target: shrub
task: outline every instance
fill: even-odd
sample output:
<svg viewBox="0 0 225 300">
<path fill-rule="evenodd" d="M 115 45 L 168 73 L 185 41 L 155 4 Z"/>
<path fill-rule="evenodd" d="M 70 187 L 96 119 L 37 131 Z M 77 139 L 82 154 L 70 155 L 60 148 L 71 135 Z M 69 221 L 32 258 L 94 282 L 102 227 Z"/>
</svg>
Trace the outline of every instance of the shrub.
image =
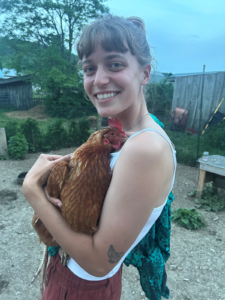
<svg viewBox="0 0 225 300">
<path fill-rule="evenodd" d="M 24 134 L 25 137 L 28 143 L 29 151 L 30 152 L 35 152 L 38 147 L 39 147 L 39 143 L 40 135 L 41 135 L 40 130 L 38 126 L 38 122 L 36 120 L 29 118 L 25 121 L 25 122 L 21 124 L 20 129 L 21 129 L 21 133 Z"/>
<path fill-rule="evenodd" d="M 172 83 L 168 83 L 166 79 L 163 79 L 161 82 L 157 83 L 150 83 L 146 86 L 145 91 L 145 96 L 148 110 L 153 114 L 160 115 L 165 115 L 171 108 L 173 96 L 173 90 L 174 88 Z"/>
<path fill-rule="evenodd" d="M 80 133 L 78 125 L 75 121 L 71 121 L 69 124 L 67 137 L 67 141 L 68 145 L 66 146 L 70 147 L 79 146 L 80 137 Z"/>
<path fill-rule="evenodd" d="M 224 149 L 225 145 L 225 121 L 222 121 L 220 124 L 212 126 L 207 129 L 202 137 L 203 140 L 205 144 L 213 145 L 216 148 Z"/>
<path fill-rule="evenodd" d="M 9 123 L 8 121 L 5 127 L 5 129 L 7 141 L 9 141 L 9 139 L 13 136 L 14 136 L 20 131 L 20 127 L 18 121 L 10 121 Z"/>
<path fill-rule="evenodd" d="M 59 149 L 66 146 L 67 137 L 67 133 L 64 127 L 63 128 L 63 123 L 62 119 L 56 119 L 54 123 L 49 125 L 46 133 L 42 135 L 41 142 L 41 148 L 44 150 L 54 150 Z"/>
<path fill-rule="evenodd" d="M 172 221 L 176 222 L 179 225 L 190 230 L 194 229 L 198 229 L 206 226 L 206 225 L 203 218 L 201 214 L 199 213 L 194 209 L 184 209 L 180 208 L 172 212 Z"/>
<path fill-rule="evenodd" d="M 20 133 L 18 133 L 14 136 L 10 137 L 8 145 L 8 150 L 9 156 L 13 158 L 14 159 L 24 159 L 26 154 L 28 151 L 28 144 L 26 140 L 24 135 Z"/>
<path fill-rule="evenodd" d="M 79 136 L 79 144 L 85 143 L 89 137 L 90 135 L 90 131 L 89 133 L 90 127 L 90 121 L 88 119 L 84 118 L 80 119 L 80 120 L 78 124 L 79 132 L 80 133 Z"/>
</svg>

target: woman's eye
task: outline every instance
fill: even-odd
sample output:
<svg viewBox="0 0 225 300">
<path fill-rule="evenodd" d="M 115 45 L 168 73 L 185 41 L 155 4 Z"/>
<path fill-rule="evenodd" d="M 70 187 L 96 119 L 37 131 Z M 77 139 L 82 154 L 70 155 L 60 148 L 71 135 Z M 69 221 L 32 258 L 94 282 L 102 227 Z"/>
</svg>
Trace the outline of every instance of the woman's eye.
<svg viewBox="0 0 225 300">
<path fill-rule="evenodd" d="M 119 63 L 115 62 L 117 63 L 113 63 L 109 66 L 111 66 L 111 68 L 118 68 L 123 67 L 123 64 L 121 63 Z"/>
<path fill-rule="evenodd" d="M 94 72 L 95 68 L 94 70 L 94 67 L 88 67 L 84 69 L 84 73 L 87 75 L 89 75 L 89 74 Z"/>
</svg>

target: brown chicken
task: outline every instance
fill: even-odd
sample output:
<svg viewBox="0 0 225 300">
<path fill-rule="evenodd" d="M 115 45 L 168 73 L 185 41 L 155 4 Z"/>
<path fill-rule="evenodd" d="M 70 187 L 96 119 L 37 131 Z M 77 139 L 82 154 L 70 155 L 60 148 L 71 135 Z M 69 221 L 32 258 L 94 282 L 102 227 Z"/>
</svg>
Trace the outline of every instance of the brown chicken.
<svg viewBox="0 0 225 300">
<path fill-rule="evenodd" d="M 72 155 L 69 163 L 65 162 L 60 162 L 55 164 L 51 172 L 47 182 L 47 190 L 50 196 L 60 199 L 62 203 L 61 211 L 64 218 L 71 229 L 77 232 L 92 234 L 97 231 L 100 214 L 103 202 L 111 180 L 110 157 L 110 153 L 115 149 L 119 149 L 127 138 L 122 129 L 122 124 L 119 120 L 108 119 L 109 127 L 93 133 L 86 142 L 77 149 Z M 39 236 L 40 241 L 49 246 L 57 246 L 57 243 L 36 214 L 34 214 L 32 224 Z"/>
</svg>

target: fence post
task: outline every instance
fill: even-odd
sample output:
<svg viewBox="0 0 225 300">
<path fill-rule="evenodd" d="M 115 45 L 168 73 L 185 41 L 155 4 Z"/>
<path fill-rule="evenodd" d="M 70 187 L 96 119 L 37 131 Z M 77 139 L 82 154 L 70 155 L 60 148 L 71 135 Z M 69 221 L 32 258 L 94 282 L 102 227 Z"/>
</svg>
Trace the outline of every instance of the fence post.
<svg viewBox="0 0 225 300">
<path fill-rule="evenodd" d="M 0 128 L 0 156 L 6 156 L 7 154 L 7 143 L 5 131 L 5 128 Z"/>
</svg>

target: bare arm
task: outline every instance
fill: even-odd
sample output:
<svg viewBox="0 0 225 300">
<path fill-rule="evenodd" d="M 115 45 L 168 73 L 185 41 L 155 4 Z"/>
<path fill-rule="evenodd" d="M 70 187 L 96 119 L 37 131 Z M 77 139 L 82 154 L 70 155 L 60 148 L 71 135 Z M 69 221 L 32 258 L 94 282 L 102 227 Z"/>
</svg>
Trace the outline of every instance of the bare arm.
<svg viewBox="0 0 225 300">
<path fill-rule="evenodd" d="M 99 230 L 92 236 L 74 232 L 69 228 L 60 214 L 54 206 L 46 200 L 42 187 L 37 182 L 35 175 L 28 177 L 23 186 L 23 191 L 26 198 L 40 217 L 45 225 L 56 240 L 69 255 L 84 269 L 92 275 L 101 277 L 109 273 L 135 240 L 146 223 L 154 208 L 156 202 L 168 179 L 168 171 L 166 165 L 166 159 L 168 159 L 169 145 L 167 151 L 162 150 L 162 145 L 157 141 L 149 139 L 146 141 L 142 135 L 137 143 L 136 137 L 132 139 L 125 145 L 116 165 L 111 183 L 104 202 L 100 221 Z M 167 155 L 163 155 L 166 151 Z"/>
</svg>

